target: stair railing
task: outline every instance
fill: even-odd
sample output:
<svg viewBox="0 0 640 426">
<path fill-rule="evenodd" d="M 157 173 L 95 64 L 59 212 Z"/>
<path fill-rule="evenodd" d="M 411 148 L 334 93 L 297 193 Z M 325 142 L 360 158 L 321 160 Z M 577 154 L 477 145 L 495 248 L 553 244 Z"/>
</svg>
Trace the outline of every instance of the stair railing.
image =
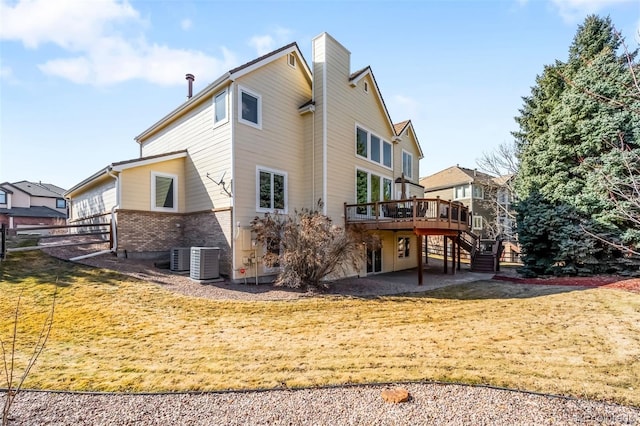
<svg viewBox="0 0 640 426">
<path fill-rule="evenodd" d="M 472 262 L 475 257 L 476 253 L 479 251 L 479 247 L 480 241 L 478 236 L 469 231 L 465 230 L 459 234 L 459 238 L 461 242 L 462 242 L 470 247 L 470 256 Z"/>
</svg>

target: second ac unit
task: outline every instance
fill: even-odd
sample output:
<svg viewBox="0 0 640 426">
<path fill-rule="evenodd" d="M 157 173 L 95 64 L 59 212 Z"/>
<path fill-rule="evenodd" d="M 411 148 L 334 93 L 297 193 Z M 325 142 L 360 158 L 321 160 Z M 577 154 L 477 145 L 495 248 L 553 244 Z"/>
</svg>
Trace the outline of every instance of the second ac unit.
<svg viewBox="0 0 640 426">
<path fill-rule="evenodd" d="M 175 247 L 171 249 L 170 264 L 170 270 L 177 272 L 189 271 L 190 267 L 190 261 L 191 247 Z"/>
</svg>

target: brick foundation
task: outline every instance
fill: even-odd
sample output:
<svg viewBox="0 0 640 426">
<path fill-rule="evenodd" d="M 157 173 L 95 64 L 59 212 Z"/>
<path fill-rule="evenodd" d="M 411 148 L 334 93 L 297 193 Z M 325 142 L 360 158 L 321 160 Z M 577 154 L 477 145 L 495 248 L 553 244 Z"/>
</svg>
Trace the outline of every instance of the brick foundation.
<svg viewBox="0 0 640 426">
<path fill-rule="evenodd" d="M 231 271 L 231 244 L 232 238 L 231 209 L 220 211 L 211 211 L 187 214 L 180 214 L 127 210 L 117 210 L 117 226 L 118 256 L 125 256 L 134 258 L 157 259 L 169 260 L 169 255 L 171 247 L 187 247 L 196 246 L 217 247 L 221 248 L 220 257 L 220 274 L 228 275 Z"/>
</svg>

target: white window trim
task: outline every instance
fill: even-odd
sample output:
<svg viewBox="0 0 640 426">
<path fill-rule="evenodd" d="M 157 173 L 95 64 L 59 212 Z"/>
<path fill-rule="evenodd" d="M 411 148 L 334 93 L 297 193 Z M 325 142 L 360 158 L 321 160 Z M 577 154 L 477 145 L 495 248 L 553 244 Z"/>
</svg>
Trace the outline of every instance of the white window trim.
<svg viewBox="0 0 640 426">
<path fill-rule="evenodd" d="M 173 174 L 151 171 L 151 211 L 178 212 L 178 176 Z M 165 177 L 173 179 L 173 202 L 174 208 L 156 207 L 156 177 Z"/>
<path fill-rule="evenodd" d="M 473 195 L 473 190 L 469 188 L 469 184 L 464 184 L 466 185 L 458 185 L 453 188 L 454 193 L 453 195 L 453 199 L 455 200 L 470 199 Z M 457 197 L 456 190 L 458 188 L 463 188 L 462 193 L 462 197 Z M 467 196 L 465 196 L 465 188 L 471 191 L 471 197 Z"/>
<path fill-rule="evenodd" d="M 354 127 L 354 153 L 357 158 L 365 160 L 371 163 L 384 168 L 388 170 L 393 170 L 394 152 L 393 148 L 393 144 L 378 134 L 370 130 L 366 127 L 356 123 Z M 359 128 L 367 133 L 367 156 L 365 157 L 357 153 L 357 132 L 358 128 Z M 376 137 L 380 140 L 380 162 L 373 161 L 371 158 L 371 137 L 372 135 Z M 391 147 L 391 166 L 386 166 L 384 163 L 384 143 L 388 143 Z"/>
<path fill-rule="evenodd" d="M 367 81 L 364 81 L 363 87 L 364 91 L 364 92 L 368 94 L 369 93 L 369 89 L 368 87 L 369 85 Z"/>
<path fill-rule="evenodd" d="M 472 195 L 474 199 L 484 199 L 484 189 L 482 186 L 478 185 L 473 185 L 472 188 Z M 478 188 L 480 192 L 480 197 L 476 197 L 475 194 L 475 189 Z"/>
<path fill-rule="evenodd" d="M 228 90 L 224 89 L 223 91 L 216 93 L 213 97 L 213 118 L 214 128 L 222 125 L 228 123 L 229 119 L 229 101 Z M 224 94 L 225 114 L 225 119 L 216 121 L 216 99 Z"/>
<path fill-rule="evenodd" d="M 286 214 L 288 213 L 288 173 L 284 171 L 279 170 L 261 166 L 256 166 L 256 211 L 263 213 L 272 213 L 276 211 Z M 284 210 L 279 209 L 267 208 L 260 207 L 260 171 L 284 176 Z"/>
<path fill-rule="evenodd" d="M 0 194 L 3 194 L 4 196 L 4 202 L 0 203 L 0 204 L 4 205 L 8 204 L 8 194 L 6 192 L 2 191 L 0 191 Z"/>
<path fill-rule="evenodd" d="M 402 172 L 404 173 L 405 177 L 409 179 L 413 179 L 414 165 L 414 157 L 412 153 L 403 149 L 402 152 Z M 404 168 L 404 155 L 407 154 L 411 159 L 411 163 L 410 170 L 411 174 L 409 175 L 406 174 Z"/>
<path fill-rule="evenodd" d="M 397 258 L 400 259 L 407 259 L 411 258 L 412 255 L 411 250 L 411 246 L 412 238 L 409 236 L 398 235 L 400 236 L 397 236 L 396 245 L 396 250 Z M 405 242 L 405 249 L 403 250 L 402 254 L 400 253 L 399 248 L 400 239 L 403 239 Z M 405 255 L 406 251 L 410 251 L 408 255 Z"/>
<path fill-rule="evenodd" d="M 242 86 L 238 85 L 238 122 L 262 130 L 262 97 L 257 93 Z M 243 92 L 257 99 L 257 106 L 258 110 L 257 113 L 257 117 L 258 123 L 254 123 L 250 121 L 246 120 L 242 118 L 242 94 Z"/>
<path fill-rule="evenodd" d="M 478 215 L 474 215 L 472 221 L 473 219 L 472 225 L 472 229 L 476 230 L 480 230 L 483 229 L 483 217 Z M 479 221 L 479 226 L 476 226 L 476 221 Z"/>
<path fill-rule="evenodd" d="M 393 200 L 393 186 L 394 182 L 393 178 L 387 175 L 358 166 L 356 166 L 355 169 L 354 179 L 355 191 L 354 201 L 357 205 L 358 201 L 357 198 L 357 175 L 358 171 L 362 172 L 367 173 L 367 203 L 371 203 L 371 189 L 369 185 L 371 181 L 370 177 L 372 174 L 380 177 L 380 202 L 384 202 L 384 179 L 390 180 L 391 184 L 391 198 L 389 201 Z"/>
<path fill-rule="evenodd" d="M 296 68 L 297 63 L 297 59 L 294 53 L 289 53 L 287 56 L 287 64 L 294 69 Z M 293 57 L 293 63 L 292 65 L 291 60 Z"/>
</svg>

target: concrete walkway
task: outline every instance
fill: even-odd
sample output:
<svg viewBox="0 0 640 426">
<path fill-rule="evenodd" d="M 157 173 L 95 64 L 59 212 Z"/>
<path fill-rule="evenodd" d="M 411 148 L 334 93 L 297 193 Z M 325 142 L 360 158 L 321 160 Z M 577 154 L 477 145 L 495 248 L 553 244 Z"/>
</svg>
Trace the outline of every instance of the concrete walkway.
<svg viewBox="0 0 640 426">
<path fill-rule="evenodd" d="M 487 273 L 471 272 L 468 265 L 463 265 L 461 271 L 456 271 L 455 275 L 451 273 L 451 267 L 448 274 L 443 274 L 443 264 L 441 260 L 429 259 L 429 264 L 425 266 L 423 275 L 424 281 L 422 286 L 418 286 L 418 273 L 416 269 L 380 274 L 359 278 L 347 278 L 334 282 L 329 293 L 350 296 L 367 296 L 388 295 L 408 293 L 418 293 L 452 285 L 480 281 L 491 280 L 495 274 Z"/>
</svg>

